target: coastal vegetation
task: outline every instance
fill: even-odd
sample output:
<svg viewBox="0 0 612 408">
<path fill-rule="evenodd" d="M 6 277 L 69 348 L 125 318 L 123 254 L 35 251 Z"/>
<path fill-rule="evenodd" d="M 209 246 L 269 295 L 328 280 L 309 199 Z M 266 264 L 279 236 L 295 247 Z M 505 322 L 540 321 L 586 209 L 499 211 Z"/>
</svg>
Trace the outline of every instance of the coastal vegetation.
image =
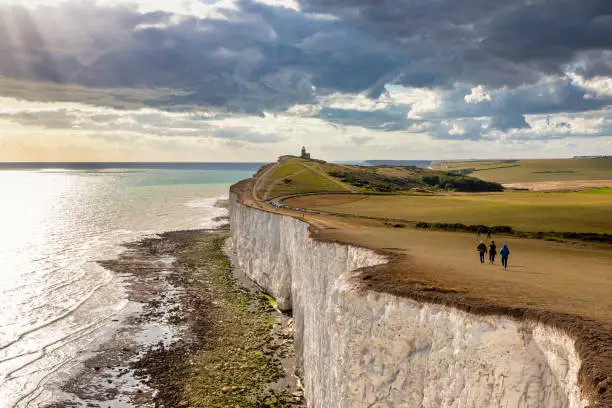
<svg viewBox="0 0 612 408">
<path fill-rule="evenodd" d="M 329 175 L 362 190 L 374 192 L 426 191 L 486 192 L 503 191 L 503 187 L 496 183 L 489 182 L 472 177 L 446 172 L 433 171 L 412 166 L 397 167 L 383 166 L 370 166 L 366 167 L 354 166 L 347 166 L 341 169 L 328 169 Z"/>
</svg>

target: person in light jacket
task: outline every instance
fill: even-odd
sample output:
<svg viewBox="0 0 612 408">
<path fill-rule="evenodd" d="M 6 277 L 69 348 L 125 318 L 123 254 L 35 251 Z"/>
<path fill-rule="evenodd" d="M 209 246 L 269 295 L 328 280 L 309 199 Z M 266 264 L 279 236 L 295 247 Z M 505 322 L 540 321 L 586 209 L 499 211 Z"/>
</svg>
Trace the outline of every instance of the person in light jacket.
<svg viewBox="0 0 612 408">
<path fill-rule="evenodd" d="M 501 250 L 500 251 L 502 267 L 503 271 L 507 269 L 508 259 L 510 252 L 510 251 L 507 245 L 505 244 L 503 244 L 503 246 Z"/>
</svg>

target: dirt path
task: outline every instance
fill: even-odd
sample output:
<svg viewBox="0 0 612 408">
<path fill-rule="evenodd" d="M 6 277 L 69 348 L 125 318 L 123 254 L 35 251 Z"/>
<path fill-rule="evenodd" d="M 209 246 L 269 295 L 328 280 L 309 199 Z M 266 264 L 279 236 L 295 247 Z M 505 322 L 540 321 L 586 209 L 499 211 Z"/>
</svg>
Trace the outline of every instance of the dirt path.
<svg viewBox="0 0 612 408">
<path fill-rule="evenodd" d="M 508 271 L 501 271 L 499 263 L 499 254 L 494 265 L 480 263 L 475 249 L 480 239 L 477 234 L 421 230 L 395 223 L 380 221 L 305 213 L 305 218 L 320 229 L 318 234 L 324 239 L 337 240 L 387 252 L 392 256 L 398 257 L 392 274 L 384 277 L 390 285 L 413 285 L 455 290 L 469 298 L 508 306 L 541 308 L 595 319 L 612 324 L 612 253 L 609 245 L 551 242 L 540 240 L 493 236 L 499 250 L 502 243 L 507 243 L 511 251 Z"/>
<path fill-rule="evenodd" d="M 333 183 L 352 193 L 356 192 L 358 191 L 336 180 L 323 171 L 319 169 L 317 169 L 313 166 L 309 166 L 304 163 L 302 163 L 303 166 L 320 175 L 328 180 Z"/>
<path fill-rule="evenodd" d="M 264 200 L 265 199 L 267 200 L 270 195 L 271 192 L 274 187 L 282 182 L 282 179 L 279 179 L 269 185 L 265 192 Z M 298 171 L 287 176 L 284 178 L 292 177 L 305 172 L 309 170 L 308 169 L 305 169 Z"/>
<path fill-rule="evenodd" d="M 259 192 L 261 184 L 266 180 L 267 175 L 276 170 L 280 164 L 281 163 L 277 162 L 265 171 L 264 173 L 257 177 L 255 184 L 254 184 L 252 193 L 255 200 L 260 200 L 265 199 L 265 197 L 263 198 L 259 196 Z"/>
</svg>

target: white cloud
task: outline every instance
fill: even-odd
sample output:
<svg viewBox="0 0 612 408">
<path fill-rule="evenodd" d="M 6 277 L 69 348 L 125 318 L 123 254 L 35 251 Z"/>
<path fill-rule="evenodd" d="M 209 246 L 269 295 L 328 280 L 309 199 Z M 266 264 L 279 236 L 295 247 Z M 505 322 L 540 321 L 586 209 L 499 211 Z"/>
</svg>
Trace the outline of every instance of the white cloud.
<svg viewBox="0 0 612 408">
<path fill-rule="evenodd" d="M 226 14 L 222 11 L 227 10 L 238 10 L 239 8 L 236 0 L 218 0 L 213 3 L 209 3 L 198 0 L 182 0 L 178 1 L 166 0 L 130 0 L 129 4 L 136 8 L 141 13 L 160 11 L 201 18 L 206 18 L 227 19 Z M 126 6 L 126 0 L 97 0 L 96 4 L 100 6 Z"/>
<path fill-rule="evenodd" d="M 575 74 L 569 74 L 570 77 L 573 83 L 589 91 L 588 97 L 596 99 L 600 99 L 608 98 L 612 97 L 612 77 L 607 77 L 597 76 L 590 79 L 587 79 Z"/>
<path fill-rule="evenodd" d="M 296 11 L 300 11 L 301 9 L 299 4 L 298 1 L 294 0 L 255 0 L 256 2 L 276 7 L 281 7 L 291 9 Z"/>
<path fill-rule="evenodd" d="M 612 110 L 604 110 L 602 111 L 571 115 L 567 114 L 559 114 L 551 117 L 550 115 L 531 115 L 526 118 L 531 126 L 531 129 L 519 133 L 538 135 L 541 137 L 570 136 L 582 137 L 586 136 L 603 135 L 608 131 L 608 135 L 612 135 Z"/>
<path fill-rule="evenodd" d="M 223 19 L 227 17 L 222 10 L 238 10 L 238 0 L 218 0 L 212 3 L 206 2 L 199 0 L 137 0 L 93 0 L 92 4 L 99 7 L 118 6 L 129 7 L 134 9 L 141 13 L 160 11 L 187 16 L 192 16 L 200 18 L 214 18 Z M 60 6 L 68 2 L 67 0 L 27 0 L 19 2 L 19 5 L 31 8 L 48 7 L 48 6 L 55 7 Z M 0 0 L 0 4 L 4 3 L 13 4 L 15 0 Z M 292 3 L 288 0 L 287 4 Z M 280 2 L 285 4 L 285 1 Z"/>
<path fill-rule="evenodd" d="M 407 116 L 409 119 L 421 119 L 425 117 L 430 113 L 438 113 L 444 102 L 444 96 L 443 92 L 438 90 L 418 89 L 412 89 L 406 94 L 401 94 L 395 97 L 399 100 L 402 100 L 406 102 L 411 102 L 411 109 Z"/>
<path fill-rule="evenodd" d="M 324 107 L 338 109 L 368 111 L 372 111 L 386 108 L 394 101 L 388 97 L 382 96 L 378 99 L 372 99 L 368 97 L 363 93 L 356 94 L 334 93 L 333 94 L 319 98 L 318 103 Z"/>
<path fill-rule="evenodd" d="M 460 124 L 454 123 L 452 127 L 449 131 L 449 134 L 454 135 L 464 135 L 466 132 L 466 130 L 464 126 Z"/>
<path fill-rule="evenodd" d="M 470 103 L 479 103 L 485 101 L 491 101 L 492 97 L 481 84 L 477 86 L 472 88 L 470 94 L 467 94 L 464 98 L 465 102 Z"/>
</svg>

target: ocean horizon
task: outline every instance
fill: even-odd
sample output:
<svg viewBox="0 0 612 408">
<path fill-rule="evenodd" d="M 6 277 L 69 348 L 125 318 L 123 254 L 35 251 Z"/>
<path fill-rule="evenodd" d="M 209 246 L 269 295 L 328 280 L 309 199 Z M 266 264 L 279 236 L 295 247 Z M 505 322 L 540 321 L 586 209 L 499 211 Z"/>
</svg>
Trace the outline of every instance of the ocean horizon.
<svg viewBox="0 0 612 408">
<path fill-rule="evenodd" d="M 11 170 L 48 169 L 93 170 L 98 169 L 102 170 L 107 169 L 141 169 L 145 170 L 149 169 L 186 170 L 230 170 L 251 169 L 258 168 L 267 162 L 62 162 L 25 162 L 0 162 L 0 170 L 7 169 Z"/>
</svg>

